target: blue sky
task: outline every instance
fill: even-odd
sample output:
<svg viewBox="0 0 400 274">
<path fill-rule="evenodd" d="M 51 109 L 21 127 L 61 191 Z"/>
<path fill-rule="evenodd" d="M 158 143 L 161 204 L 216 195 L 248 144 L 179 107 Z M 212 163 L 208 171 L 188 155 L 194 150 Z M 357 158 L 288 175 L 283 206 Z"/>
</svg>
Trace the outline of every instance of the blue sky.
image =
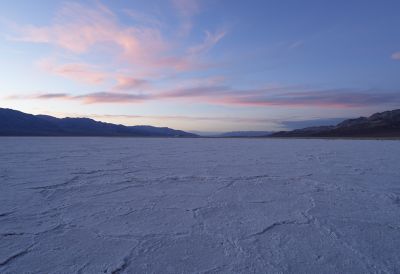
<svg viewBox="0 0 400 274">
<path fill-rule="evenodd" d="M 109 1 L 55 1 L 43 0 L 39 2 L 17 0 L 0 2 L 0 71 L 2 78 L 0 88 L 1 106 L 36 114 L 41 113 L 59 116 L 87 116 L 100 120 L 131 125 L 144 124 L 172 127 L 187 130 L 213 131 L 250 130 L 280 130 L 296 124 L 308 124 L 314 119 L 319 125 L 322 119 L 353 117 L 396 108 L 400 105 L 400 30 L 399 1 L 327 1 L 323 0 L 287 1 L 162 0 L 132 1 L 117 0 Z"/>
</svg>

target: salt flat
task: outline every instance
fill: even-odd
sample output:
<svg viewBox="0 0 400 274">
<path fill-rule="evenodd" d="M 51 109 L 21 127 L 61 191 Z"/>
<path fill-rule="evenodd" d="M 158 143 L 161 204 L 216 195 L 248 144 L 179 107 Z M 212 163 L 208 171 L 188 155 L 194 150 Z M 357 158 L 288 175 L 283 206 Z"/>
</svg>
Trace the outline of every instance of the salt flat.
<svg viewBox="0 0 400 274">
<path fill-rule="evenodd" d="M 400 141 L 221 139 L 54 138 L 0 138 L 0 273 L 268 273 L 400 273 Z"/>
</svg>

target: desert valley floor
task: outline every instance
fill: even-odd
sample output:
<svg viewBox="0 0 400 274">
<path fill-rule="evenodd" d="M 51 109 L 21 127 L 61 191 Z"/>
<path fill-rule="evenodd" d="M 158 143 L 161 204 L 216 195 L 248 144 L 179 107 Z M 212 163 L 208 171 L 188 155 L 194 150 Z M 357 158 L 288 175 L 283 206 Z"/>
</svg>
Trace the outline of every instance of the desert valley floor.
<svg viewBox="0 0 400 274">
<path fill-rule="evenodd" d="M 45 273 L 49 274 L 82 273 L 400 273 L 400 141 L 358 140 L 211 139 L 72 138 L 0 138 L 0 273 Z"/>
</svg>

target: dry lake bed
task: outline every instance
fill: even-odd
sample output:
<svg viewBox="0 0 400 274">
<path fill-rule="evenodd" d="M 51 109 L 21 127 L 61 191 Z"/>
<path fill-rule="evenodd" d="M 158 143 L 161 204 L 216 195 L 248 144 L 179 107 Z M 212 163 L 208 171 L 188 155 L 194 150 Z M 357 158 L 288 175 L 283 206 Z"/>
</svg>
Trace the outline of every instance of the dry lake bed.
<svg viewBox="0 0 400 274">
<path fill-rule="evenodd" d="M 82 273 L 400 273 L 400 141 L 358 140 L 210 139 L 73 138 L 0 138 L 0 273 L 44 273 L 49 274 Z"/>
</svg>

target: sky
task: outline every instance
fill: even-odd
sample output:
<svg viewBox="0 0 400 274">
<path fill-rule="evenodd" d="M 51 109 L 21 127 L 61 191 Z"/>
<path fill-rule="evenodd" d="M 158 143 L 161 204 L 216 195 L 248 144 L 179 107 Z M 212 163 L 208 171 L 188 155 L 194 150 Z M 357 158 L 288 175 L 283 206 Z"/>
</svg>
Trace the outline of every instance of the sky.
<svg viewBox="0 0 400 274">
<path fill-rule="evenodd" d="M 249 130 L 280 130 L 361 116 L 367 116 L 375 112 L 400 108 L 400 0 L 253 0 L 249 1 L 215 0 L 85 0 L 79 1 L 37 0 L 0 1 L 0 106 L 35 114 L 45 114 L 61 117 L 89 117 L 97 120 L 128 125 L 144 125 L 165 126 L 190 131 L 215 132 Z"/>
</svg>

